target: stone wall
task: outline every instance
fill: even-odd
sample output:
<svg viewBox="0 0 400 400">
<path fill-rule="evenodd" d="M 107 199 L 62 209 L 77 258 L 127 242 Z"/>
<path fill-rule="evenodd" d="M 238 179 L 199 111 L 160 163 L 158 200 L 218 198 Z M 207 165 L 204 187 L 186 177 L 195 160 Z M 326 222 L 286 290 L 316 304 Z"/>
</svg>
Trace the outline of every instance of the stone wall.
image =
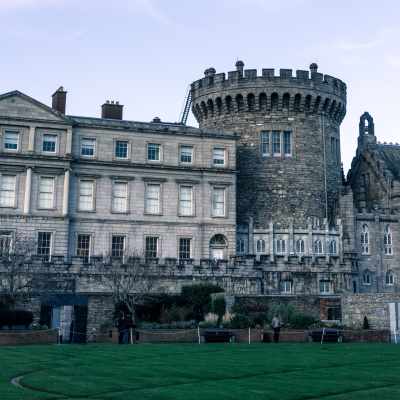
<svg viewBox="0 0 400 400">
<path fill-rule="evenodd" d="M 37 331 L 0 331 L 0 345 L 8 345 L 12 346 L 16 345 L 45 344 L 57 344 L 58 334 L 57 330 L 39 330 Z"/>
</svg>

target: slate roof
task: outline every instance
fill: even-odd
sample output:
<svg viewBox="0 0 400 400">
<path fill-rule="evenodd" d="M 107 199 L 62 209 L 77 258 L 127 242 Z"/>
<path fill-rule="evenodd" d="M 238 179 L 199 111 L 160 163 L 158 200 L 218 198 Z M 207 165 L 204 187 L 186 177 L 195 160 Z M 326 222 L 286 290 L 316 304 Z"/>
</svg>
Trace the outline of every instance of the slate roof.
<svg viewBox="0 0 400 400">
<path fill-rule="evenodd" d="M 396 179 L 400 179 L 400 145 L 396 145 L 378 144 L 376 147 L 379 157 L 385 164 L 386 166 Z"/>
</svg>

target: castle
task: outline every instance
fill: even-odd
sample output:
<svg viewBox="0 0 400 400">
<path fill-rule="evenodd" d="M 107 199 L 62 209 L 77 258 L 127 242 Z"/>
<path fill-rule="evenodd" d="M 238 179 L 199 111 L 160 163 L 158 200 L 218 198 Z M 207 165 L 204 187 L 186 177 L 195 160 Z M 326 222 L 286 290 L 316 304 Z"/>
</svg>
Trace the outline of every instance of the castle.
<svg viewBox="0 0 400 400">
<path fill-rule="evenodd" d="M 123 120 L 123 105 L 113 101 L 102 104 L 101 118 L 66 115 L 66 91 L 61 87 L 53 95 L 51 108 L 18 91 L 0 95 L 0 252 L 6 254 L 22 232 L 35 239 L 37 256 L 32 262 L 49 264 L 55 276 L 55 286 L 50 296 L 30 299 L 38 316 L 50 307 L 57 321 L 69 310 L 85 307 L 86 329 L 98 327 L 113 316 L 109 296 L 101 284 L 101 273 L 95 266 L 104 256 L 119 257 L 135 252 L 154 272 L 160 290 L 175 292 L 183 285 L 207 281 L 221 285 L 230 296 L 264 296 L 272 302 L 291 302 L 325 320 L 342 320 L 348 324 L 357 324 L 367 313 L 373 323 L 387 326 L 391 323 L 387 303 L 399 301 L 399 264 L 400 146 L 377 143 L 372 116 L 367 113 L 361 115 L 357 151 L 347 178 L 342 175 L 340 149 L 340 125 L 346 113 L 346 84 L 337 78 L 319 73 L 316 64 L 310 64 L 310 71 L 281 69 L 278 76 L 273 69 L 263 69 L 260 77 L 255 69 L 244 69 L 243 61 L 237 61 L 236 70 L 223 74 L 209 67 L 202 78 L 192 83 L 189 97 L 200 128 L 189 127 L 181 123 L 166 123 L 157 118 L 148 123 Z"/>
</svg>

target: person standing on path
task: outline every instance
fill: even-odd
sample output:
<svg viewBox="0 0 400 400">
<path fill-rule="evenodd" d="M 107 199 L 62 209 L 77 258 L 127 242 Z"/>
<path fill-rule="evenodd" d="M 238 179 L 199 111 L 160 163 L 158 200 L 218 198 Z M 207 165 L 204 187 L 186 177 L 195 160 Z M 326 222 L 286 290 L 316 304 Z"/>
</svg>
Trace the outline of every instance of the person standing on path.
<svg viewBox="0 0 400 400">
<path fill-rule="evenodd" d="M 273 338 L 274 342 L 277 343 L 279 342 L 279 337 L 280 333 L 281 323 L 280 318 L 276 315 L 275 315 L 272 320 L 271 325 L 273 329 L 274 333 Z"/>
</svg>

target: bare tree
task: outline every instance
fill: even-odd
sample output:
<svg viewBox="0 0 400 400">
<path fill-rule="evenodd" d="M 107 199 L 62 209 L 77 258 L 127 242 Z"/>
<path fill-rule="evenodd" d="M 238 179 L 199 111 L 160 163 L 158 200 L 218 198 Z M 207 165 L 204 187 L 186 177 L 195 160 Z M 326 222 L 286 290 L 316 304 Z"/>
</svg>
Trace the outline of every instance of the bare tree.
<svg viewBox="0 0 400 400">
<path fill-rule="evenodd" d="M 136 324 L 136 314 L 137 306 L 142 303 L 146 297 L 152 292 L 155 284 L 155 275 L 148 263 L 142 261 L 141 257 L 134 255 L 133 256 L 117 258 L 108 257 L 104 257 L 103 270 L 104 284 L 111 292 L 113 300 L 115 306 L 121 305 L 125 305 L 132 317 L 132 323 Z"/>
</svg>

